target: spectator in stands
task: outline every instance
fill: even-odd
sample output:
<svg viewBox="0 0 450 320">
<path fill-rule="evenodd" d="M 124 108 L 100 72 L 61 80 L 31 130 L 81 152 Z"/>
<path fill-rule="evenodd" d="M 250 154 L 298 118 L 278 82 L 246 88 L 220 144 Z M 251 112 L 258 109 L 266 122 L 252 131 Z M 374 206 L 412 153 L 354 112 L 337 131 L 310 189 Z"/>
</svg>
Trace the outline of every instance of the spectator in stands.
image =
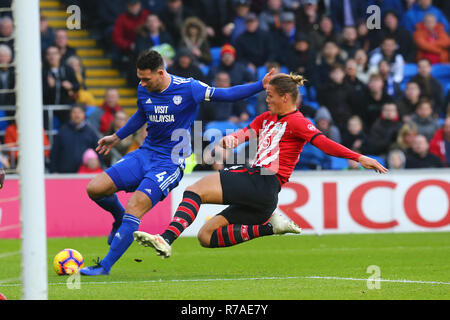
<svg viewBox="0 0 450 320">
<path fill-rule="evenodd" d="M 227 41 L 227 40 L 222 33 L 222 29 L 226 24 L 229 20 L 232 13 L 230 2 L 227 0 L 212 1 L 208 0 L 198 0 L 190 7 L 195 10 L 194 15 L 202 19 L 206 26 L 206 30 L 211 47 L 218 47 Z"/>
<path fill-rule="evenodd" d="M 421 95 L 421 91 L 420 87 L 418 83 L 414 81 L 409 81 L 404 92 L 404 95 L 398 102 L 400 116 L 402 117 L 403 122 L 407 122 L 410 120 L 411 116 L 415 111 L 419 102 Z"/>
<path fill-rule="evenodd" d="M 44 65 L 42 73 L 43 95 L 43 101 L 44 105 L 65 105 L 74 103 L 76 100 L 76 95 L 80 87 L 74 71 L 70 66 L 61 64 L 61 54 L 59 50 L 56 46 L 50 46 L 46 52 L 46 62 Z M 60 122 L 66 122 L 69 117 L 67 110 L 62 111 L 55 111 L 55 114 L 58 118 Z M 47 118 L 48 117 L 44 117 L 44 125 Z"/>
<path fill-rule="evenodd" d="M 318 30 L 313 30 L 309 35 L 310 37 L 311 49 L 313 52 L 317 52 L 321 51 L 324 46 L 326 42 L 331 41 L 335 43 L 339 43 L 341 41 L 341 37 L 340 33 L 336 32 L 334 29 L 333 22 L 329 16 L 322 16 L 319 22 L 319 26 Z"/>
<path fill-rule="evenodd" d="M 331 115 L 329 111 L 326 107 L 322 107 L 318 108 L 314 119 L 317 129 L 318 129 L 326 136 L 330 139 L 336 142 L 341 143 L 341 137 L 340 130 L 333 124 L 333 120 Z"/>
<path fill-rule="evenodd" d="M 450 116 L 447 116 L 442 127 L 436 131 L 433 137 L 430 142 L 430 153 L 431 153 L 439 157 L 446 167 L 450 167 Z"/>
<path fill-rule="evenodd" d="M 330 81 L 329 75 L 333 65 L 338 64 L 343 64 L 344 62 L 341 51 L 336 43 L 332 41 L 327 41 L 321 51 L 317 56 L 316 63 L 315 76 L 313 85 L 317 88 L 319 88 L 326 84 Z"/>
<path fill-rule="evenodd" d="M 82 174 L 89 174 L 100 173 L 104 170 L 101 168 L 101 164 L 99 158 L 97 154 L 92 148 L 86 150 L 83 154 L 82 159 L 82 163 L 77 173 Z"/>
<path fill-rule="evenodd" d="M 12 51 L 14 50 L 14 41 L 13 37 L 14 27 L 14 23 L 11 17 L 7 16 L 5 16 L 1 18 L 0 23 L 0 38 L 6 38 L 0 42 L 5 45 L 9 46 Z"/>
<path fill-rule="evenodd" d="M 413 33 L 417 24 L 423 21 L 426 14 L 431 13 L 436 17 L 438 23 L 443 24 L 446 32 L 450 32 L 450 25 L 446 17 L 441 10 L 436 7 L 432 5 L 432 0 L 417 0 L 417 3 L 413 4 L 411 8 L 404 15 L 402 19 L 402 25 L 411 33 Z"/>
<path fill-rule="evenodd" d="M 360 115 L 364 122 L 364 127 L 368 133 L 376 120 L 380 117 L 381 113 L 382 107 L 386 102 L 390 102 L 392 99 L 389 97 L 384 89 L 384 82 L 382 77 L 378 74 L 372 74 L 369 79 L 368 88 L 362 102 L 357 111 L 356 114 Z"/>
<path fill-rule="evenodd" d="M 381 60 L 385 60 L 389 62 L 393 76 L 393 80 L 398 83 L 402 83 L 405 62 L 403 56 L 397 52 L 397 44 L 396 39 L 390 36 L 388 36 L 382 40 L 380 47 L 374 50 L 369 60 L 369 65 L 373 66 L 377 66 Z"/>
<path fill-rule="evenodd" d="M 400 0 L 368 0 L 366 6 L 367 7 L 374 5 L 378 6 L 380 8 L 382 16 L 386 18 L 386 15 L 390 13 L 394 13 L 399 16 L 403 16 L 403 8 L 402 1 Z"/>
<path fill-rule="evenodd" d="M 154 14 L 149 14 L 146 19 L 144 25 L 139 29 L 137 37 L 135 43 L 135 56 L 138 57 L 139 53 L 145 50 L 148 50 L 153 47 L 164 43 L 168 43 L 172 46 L 174 46 L 173 40 L 169 33 L 165 31 L 163 26 L 158 16 Z"/>
<path fill-rule="evenodd" d="M 115 45 L 115 58 L 116 62 L 121 62 L 126 57 L 130 58 L 136 46 L 137 29 L 144 24 L 149 11 L 142 8 L 140 0 L 127 0 L 127 10 L 118 16 L 114 24 L 112 36 L 113 42 Z"/>
<path fill-rule="evenodd" d="M 345 66 L 345 74 L 344 83 L 350 86 L 352 90 L 353 99 L 355 105 L 359 105 L 362 101 L 364 97 L 367 87 L 358 77 L 358 65 L 355 59 L 347 59 Z"/>
<path fill-rule="evenodd" d="M 397 136 L 396 142 L 393 146 L 393 149 L 397 149 L 401 150 L 405 153 L 410 150 L 414 139 L 417 135 L 418 134 L 417 130 L 417 126 L 412 122 L 406 122 L 401 127 Z"/>
<path fill-rule="evenodd" d="M 183 48 L 178 51 L 177 56 L 173 65 L 166 69 L 171 74 L 178 76 L 187 78 L 192 77 L 197 80 L 204 81 L 205 76 L 203 74 L 200 68 L 195 64 L 193 59 L 192 54 L 187 48 Z"/>
<path fill-rule="evenodd" d="M 108 88 L 105 93 L 104 102 L 101 106 L 103 113 L 100 118 L 99 126 L 100 132 L 105 133 L 110 128 L 112 121 L 113 123 L 115 113 L 122 110 L 122 108 L 119 104 L 120 95 L 117 89 L 113 88 Z"/>
<path fill-rule="evenodd" d="M 352 110 L 354 102 L 352 94 L 352 88 L 344 82 L 345 74 L 344 67 L 340 64 L 334 64 L 331 69 L 329 76 L 330 78 L 330 82 L 321 87 L 318 92 L 318 101 L 320 105 L 327 107 L 330 112 L 335 124 L 341 131 L 345 130 L 348 120 L 354 112 Z"/>
<path fill-rule="evenodd" d="M 340 48 L 345 52 L 345 56 L 344 59 L 352 58 L 354 57 L 357 50 L 360 49 L 358 41 L 357 42 L 358 36 L 357 31 L 355 27 L 353 26 L 347 26 L 343 28 L 342 36 L 342 40 L 340 44 Z"/>
<path fill-rule="evenodd" d="M 15 74 L 14 67 L 10 65 L 12 61 L 12 53 L 10 47 L 4 44 L 0 44 L 0 89 L 15 89 Z M 13 92 L 11 93 L 0 93 L 0 105 L 15 105 L 15 93 Z M 8 116 L 12 116 L 15 112 L 8 111 L 6 114 Z"/>
<path fill-rule="evenodd" d="M 345 131 L 343 131 L 342 138 L 342 144 L 353 151 L 361 153 L 365 153 L 367 149 L 367 136 L 363 129 L 363 123 L 360 117 L 355 115 L 350 117 L 347 123 L 347 127 Z"/>
<path fill-rule="evenodd" d="M 76 103 L 87 106 L 95 106 L 96 104 L 95 98 L 93 94 L 88 90 L 85 84 L 85 78 L 84 71 L 81 60 L 78 56 L 75 55 L 68 58 L 66 64 L 71 67 L 74 71 L 78 82 L 80 87 L 76 95 Z"/>
<path fill-rule="evenodd" d="M 318 7 L 318 0 L 302 0 L 302 6 L 295 10 L 296 22 L 296 26 L 298 30 L 307 34 L 314 30 L 318 28 L 320 17 Z"/>
<path fill-rule="evenodd" d="M 18 134 L 17 125 L 14 121 L 6 128 L 5 132 L 4 141 L 5 145 L 9 148 L 18 148 Z M 45 162 L 49 162 L 48 161 L 50 154 L 50 148 L 49 150 L 50 144 L 49 140 L 44 130 L 42 130 L 44 147 L 45 147 L 44 152 Z M 18 161 L 19 152 L 17 150 L 9 152 L 9 161 L 17 165 Z"/>
<path fill-rule="evenodd" d="M 434 111 L 440 115 L 443 115 L 446 111 L 443 105 L 443 90 L 442 86 L 438 80 L 431 75 L 432 67 L 431 63 L 426 59 L 421 59 L 418 63 L 418 74 L 411 79 L 419 84 L 421 91 L 421 95 L 433 99 L 433 107 Z"/>
<path fill-rule="evenodd" d="M 376 121 L 371 128 L 368 141 L 370 153 L 377 155 L 381 155 L 385 156 L 388 152 L 390 148 L 396 141 L 397 136 L 402 124 L 399 117 L 397 106 L 394 102 L 385 102 L 382 108 L 381 117 L 378 119 Z"/>
<path fill-rule="evenodd" d="M 388 153 L 387 158 L 388 169 L 393 170 L 397 170 L 404 169 L 406 164 L 406 157 L 403 151 L 398 149 L 393 149 Z"/>
<path fill-rule="evenodd" d="M 181 32 L 185 19 L 189 17 L 194 16 L 194 12 L 184 5 L 182 0 L 167 0 L 167 5 L 164 9 L 159 16 L 167 31 L 171 36 L 175 44 L 180 43 L 181 39 Z"/>
<path fill-rule="evenodd" d="M 407 152 L 406 157 L 406 163 L 405 168 L 409 169 L 418 168 L 439 168 L 443 166 L 441 159 L 436 155 L 429 152 L 429 144 L 426 138 L 422 135 L 417 135 L 413 141 L 411 150 Z"/>
<path fill-rule="evenodd" d="M 201 109 L 199 118 L 205 122 L 218 121 L 228 121 L 239 125 L 245 123 L 249 120 L 249 115 L 247 111 L 246 101 L 242 100 L 235 102 L 216 102 L 218 101 L 202 102 Z M 215 77 L 215 87 L 222 88 L 227 88 L 231 86 L 230 78 L 227 72 L 218 72 Z"/>
<path fill-rule="evenodd" d="M 50 46 L 55 44 L 55 38 L 53 30 L 51 27 L 49 27 L 47 18 L 41 14 L 40 19 L 40 24 L 41 44 L 41 50 L 42 54 L 44 54 L 47 48 Z"/>
<path fill-rule="evenodd" d="M 117 152 L 112 152 L 105 156 L 104 159 L 105 165 L 109 167 L 122 158 L 126 154 L 127 154 L 130 147 L 133 143 L 136 137 L 136 133 L 123 139 L 113 148 Z M 109 129 L 105 133 L 105 135 L 112 135 L 125 125 L 129 118 L 127 114 L 124 111 L 120 110 L 114 114 L 114 119 Z"/>
<path fill-rule="evenodd" d="M 285 56 L 285 64 L 289 70 L 295 73 L 303 75 L 307 79 L 313 83 L 314 83 L 313 68 L 315 61 L 315 57 L 314 53 L 310 49 L 308 36 L 302 33 L 297 33 L 293 47 L 289 51 L 285 51 L 283 55 Z"/>
<path fill-rule="evenodd" d="M 251 0 L 232 0 L 233 7 L 234 11 L 234 15 L 232 15 L 230 21 L 225 24 L 222 29 L 222 33 L 226 40 L 228 42 L 234 45 L 237 38 L 244 32 L 245 32 L 246 28 L 245 18 L 248 14 L 250 12 Z"/>
<path fill-rule="evenodd" d="M 417 108 L 415 112 L 411 117 L 411 121 L 416 124 L 418 129 L 418 133 L 426 137 L 429 142 L 434 134 L 439 128 L 438 120 L 433 117 L 433 113 L 432 102 L 428 99 L 422 98 L 418 104 Z"/>
<path fill-rule="evenodd" d="M 96 25 L 101 34 L 104 46 L 109 49 L 113 47 L 112 39 L 112 35 L 115 23 L 117 19 L 122 13 L 126 11 L 126 2 L 122 0 L 95 0 L 98 4 L 96 12 Z"/>
<path fill-rule="evenodd" d="M 75 49 L 68 45 L 68 39 L 66 30 L 62 29 L 59 29 L 55 31 L 55 44 L 58 49 L 59 49 L 61 56 L 61 63 L 62 65 L 66 63 L 67 59 L 72 56 L 76 56 L 77 54 Z"/>
<path fill-rule="evenodd" d="M 428 59 L 431 64 L 442 63 L 446 63 L 450 62 L 449 58 L 450 38 L 446 32 L 443 25 L 439 23 L 437 23 L 436 18 L 432 13 L 427 13 L 424 18 L 424 21 L 417 24 L 414 34 L 414 40 L 418 48 L 417 57 L 417 61 L 424 59 Z"/>
<path fill-rule="evenodd" d="M 188 49 L 190 51 L 191 55 L 195 62 L 205 65 L 209 65 L 212 61 L 212 57 L 210 51 L 210 47 L 207 36 L 206 26 L 199 18 L 195 17 L 190 17 L 185 20 L 181 33 L 181 41 L 179 47 Z"/>
<path fill-rule="evenodd" d="M 384 80 L 384 87 L 386 91 L 389 96 L 396 100 L 400 98 L 403 94 L 403 93 L 401 89 L 400 84 L 394 81 L 394 76 L 391 72 L 391 67 L 388 61 L 386 60 L 381 60 L 378 65 L 378 71 Z"/>
<path fill-rule="evenodd" d="M 84 152 L 90 148 L 95 149 L 97 146 L 98 137 L 85 120 L 85 116 L 84 107 L 76 105 L 70 110 L 70 120 L 67 124 L 62 125 L 57 134 L 51 149 L 50 160 L 50 173 L 76 173 L 81 165 Z"/>
<path fill-rule="evenodd" d="M 337 31 L 341 31 L 346 26 L 355 26 L 358 18 L 365 16 L 366 10 L 365 1 L 336 0 L 330 0 L 330 12 L 333 23 Z"/>
<path fill-rule="evenodd" d="M 362 19 L 358 19 L 356 27 L 357 33 L 357 42 L 360 48 L 365 52 L 369 52 L 372 45 L 371 42 L 373 42 L 370 36 L 369 35 L 369 29 L 368 29 L 366 20 Z"/>
<path fill-rule="evenodd" d="M 281 28 L 278 30 L 271 33 L 274 43 L 274 55 L 275 55 L 271 61 L 276 60 L 282 65 L 287 65 L 287 54 L 293 50 L 297 35 L 300 34 L 296 29 L 295 24 L 295 15 L 291 12 L 282 12 L 280 18 Z"/>
<path fill-rule="evenodd" d="M 281 28 L 281 24 L 280 17 L 283 10 L 283 0 L 268 0 L 266 9 L 262 11 L 259 15 L 259 25 L 261 30 L 268 32 L 273 32 L 278 30 Z"/>
<path fill-rule="evenodd" d="M 368 63 L 368 57 L 366 53 L 363 49 L 359 49 L 355 54 L 355 60 L 357 64 L 357 78 L 363 82 L 364 84 L 368 84 L 371 74 L 376 73 L 377 68 L 374 66 L 370 66 Z"/>
<path fill-rule="evenodd" d="M 229 74 L 232 86 L 243 84 L 249 82 L 255 81 L 255 76 L 249 71 L 245 65 L 240 62 L 236 61 L 236 52 L 234 47 L 230 44 L 226 44 L 221 48 L 220 59 L 220 64 L 211 68 L 208 75 L 208 82 L 211 83 L 213 82 L 216 74 L 221 71 L 225 71 Z"/>
<path fill-rule="evenodd" d="M 255 74 L 258 67 L 263 66 L 268 61 L 274 61 L 274 57 L 275 55 L 269 38 L 269 34 L 259 29 L 259 24 L 257 16 L 253 13 L 249 13 L 245 18 L 246 29 L 236 40 L 235 46 L 238 60 L 248 67 Z"/>
<path fill-rule="evenodd" d="M 384 17 L 383 22 L 384 23 L 381 29 L 372 31 L 375 33 L 373 44 L 370 49 L 374 49 L 381 44 L 382 40 L 387 37 L 395 38 L 397 42 L 398 46 L 398 52 L 402 55 L 406 62 L 413 63 L 416 61 L 416 50 L 414 42 L 410 32 L 403 27 L 399 25 L 399 14 L 395 11 L 387 11 Z"/>
</svg>

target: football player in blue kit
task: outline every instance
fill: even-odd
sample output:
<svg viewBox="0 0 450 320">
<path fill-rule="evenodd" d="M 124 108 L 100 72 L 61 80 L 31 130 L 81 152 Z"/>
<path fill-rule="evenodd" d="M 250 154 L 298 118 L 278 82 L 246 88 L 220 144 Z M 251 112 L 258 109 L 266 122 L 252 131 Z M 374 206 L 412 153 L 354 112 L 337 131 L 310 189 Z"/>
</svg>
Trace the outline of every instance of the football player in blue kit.
<svg viewBox="0 0 450 320">
<path fill-rule="evenodd" d="M 99 140 L 97 150 L 101 154 L 107 154 L 118 142 L 147 124 L 148 135 L 139 149 L 126 155 L 114 165 L 92 179 L 87 187 L 88 196 L 101 207 L 113 215 L 114 221 L 108 240 L 110 249 L 106 256 L 94 266 L 86 267 L 80 270 L 81 275 L 108 275 L 113 264 L 123 255 L 133 241 L 133 232 L 138 230 L 140 222 L 145 213 L 166 197 L 170 191 L 178 185 L 183 175 L 185 157 L 191 154 L 190 136 L 190 128 L 196 116 L 198 104 L 202 101 L 234 101 L 247 98 L 263 90 L 272 78 L 274 70 L 267 73 L 263 80 L 254 83 L 225 88 L 211 87 L 192 78 L 183 78 L 171 75 L 165 70 L 163 59 L 158 52 L 151 50 L 141 53 L 137 60 L 137 75 L 140 80 L 137 92 L 137 111 L 122 128 L 112 135 L 106 136 Z M 133 193 L 125 208 L 119 202 L 116 192 L 121 190 Z"/>
</svg>

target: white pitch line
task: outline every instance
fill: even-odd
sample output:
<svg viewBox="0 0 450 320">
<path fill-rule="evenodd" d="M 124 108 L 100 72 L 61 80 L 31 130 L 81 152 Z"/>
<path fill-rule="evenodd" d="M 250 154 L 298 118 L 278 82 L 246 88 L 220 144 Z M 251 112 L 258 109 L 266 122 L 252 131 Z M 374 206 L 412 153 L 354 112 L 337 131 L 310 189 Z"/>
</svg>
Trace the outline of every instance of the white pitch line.
<svg viewBox="0 0 450 320">
<path fill-rule="evenodd" d="M 382 282 L 402 283 L 417 284 L 446 285 L 450 285 L 450 282 L 434 281 L 408 280 L 379 279 L 348 278 L 344 277 L 322 276 L 293 276 L 291 277 L 264 277 L 242 278 L 221 278 L 199 279 L 165 279 L 153 280 L 131 281 L 121 281 L 85 282 L 81 281 L 81 285 L 100 285 L 123 284 L 135 284 L 156 283 L 199 282 L 229 281 L 242 281 L 265 280 L 281 280 L 304 279 L 329 280 L 352 281 L 361 281 Z M 12 287 L 21 286 L 20 282 L 11 284 L 0 284 L 0 287 Z M 66 285 L 66 282 L 57 282 L 55 283 L 49 283 L 49 285 Z"/>
<path fill-rule="evenodd" d="M 0 254 L 0 259 L 3 258 L 4 258 L 20 254 L 22 252 L 20 251 L 16 251 L 14 252 L 9 252 Z"/>
</svg>

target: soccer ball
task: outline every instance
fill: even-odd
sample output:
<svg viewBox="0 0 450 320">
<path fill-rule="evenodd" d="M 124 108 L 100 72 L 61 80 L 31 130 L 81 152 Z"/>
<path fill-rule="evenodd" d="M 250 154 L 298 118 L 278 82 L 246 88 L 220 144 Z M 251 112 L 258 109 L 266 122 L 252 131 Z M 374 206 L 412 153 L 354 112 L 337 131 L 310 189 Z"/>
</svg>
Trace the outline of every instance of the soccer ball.
<svg viewBox="0 0 450 320">
<path fill-rule="evenodd" d="M 73 249 L 64 249 L 57 253 L 54 259 L 53 264 L 55 272 L 59 275 L 71 275 L 77 272 L 84 267 L 84 259 L 81 254 L 77 251 Z"/>
</svg>

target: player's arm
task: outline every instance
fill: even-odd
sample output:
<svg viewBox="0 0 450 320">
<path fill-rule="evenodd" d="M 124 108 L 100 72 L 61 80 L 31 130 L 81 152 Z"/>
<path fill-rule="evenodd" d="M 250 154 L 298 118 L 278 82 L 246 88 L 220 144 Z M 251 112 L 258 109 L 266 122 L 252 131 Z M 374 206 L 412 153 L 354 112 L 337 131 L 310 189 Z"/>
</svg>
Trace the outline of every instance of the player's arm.
<svg viewBox="0 0 450 320">
<path fill-rule="evenodd" d="M 219 141 L 219 145 L 225 149 L 232 149 L 249 140 L 249 139 L 256 138 L 256 134 L 254 130 L 249 126 L 246 127 L 236 132 L 226 136 L 222 138 L 220 142 Z"/>
<path fill-rule="evenodd" d="M 262 80 L 249 84 L 239 85 L 227 88 L 221 88 L 209 87 L 205 95 L 205 100 L 220 101 L 231 102 L 241 100 L 252 96 L 263 90 L 268 85 L 274 74 L 274 69 L 272 69 L 265 76 Z"/>
<path fill-rule="evenodd" d="M 353 160 L 360 163 L 364 168 L 369 169 L 373 169 L 380 173 L 386 173 L 388 170 L 384 167 L 376 160 L 366 156 L 360 154 L 355 152 L 336 142 L 328 138 L 322 133 L 317 133 L 310 141 L 311 145 L 312 144 L 327 154 L 332 156 L 344 158 Z"/>
<path fill-rule="evenodd" d="M 4 184 L 5 176 L 5 172 L 1 163 L 0 164 L 0 188 L 1 190 Z"/>
<path fill-rule="evenodd" d="M 138 105 L 138 109 L 122 128 L 115 133 L 111 135 L 103 137 L 98 141 L 98 145 L 96 149 L 99 154 L 103 154 L 107 155 L 113 147 L 123 139 L 132 134 L 141 128 L 146 122 L 146 118 L 145 114 Z"/>
</svg>

